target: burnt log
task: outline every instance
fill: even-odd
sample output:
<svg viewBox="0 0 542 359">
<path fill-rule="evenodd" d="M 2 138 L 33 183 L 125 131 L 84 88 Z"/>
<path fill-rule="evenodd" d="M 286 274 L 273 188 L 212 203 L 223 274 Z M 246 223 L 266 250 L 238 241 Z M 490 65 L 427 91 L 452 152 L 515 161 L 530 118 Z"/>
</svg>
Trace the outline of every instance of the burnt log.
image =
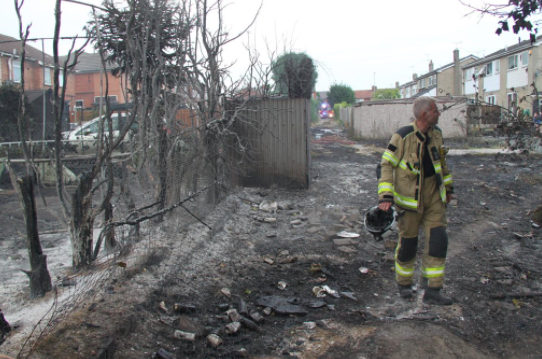
<svg viewBox="0 0 542 359">
<path fill-rule="evenodd" d="M 1 345 L 4 340 L 5 336 L 11 331 L 11 327 L 7 321 L 6 321 L 2 312 L 0 308 L 0 343 Z"/>
<path fill-rule="evenodd" d="M 86 172 L 80 177 L 78 186 L 73 196 L 72 209 L 73 216 L 71 225 L 72 237 L 72 254 L 73 266 L 78 269 L 90 265 L 92 260 L 93 224 L 91 216 L 91 207 L 92 197 L 91 193 L 93 180 L 92 173 Z"/>
<path fill-rule="evenodd" d="M 18 191 L 21 202 L 25 222 L 27 238 L 27 244 L 31 269 L 28 271 L 22 270 L 29 277 L 30 283 L 30 294 L 31 298 L 42 297 L 48 292 L 52 290 L 52 281 L 47 266 L 47 256 L 43 252 L 39 237 L 35 199 L 33 178 L 29 174 L 17 179 Z"/>
</svg>

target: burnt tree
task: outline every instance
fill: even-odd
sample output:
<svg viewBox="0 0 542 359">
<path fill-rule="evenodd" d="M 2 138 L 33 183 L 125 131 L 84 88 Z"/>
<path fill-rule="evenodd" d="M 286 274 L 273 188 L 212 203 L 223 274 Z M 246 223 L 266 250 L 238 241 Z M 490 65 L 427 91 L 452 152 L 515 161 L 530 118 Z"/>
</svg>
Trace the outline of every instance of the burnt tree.
<svg viewBox="0 0 542 359">
<path fill-rule="evenodd" d="M 22 209 L 25 220 L 29 258 L 31 269 L 28 271 L 22 270 L 30 278 L 30 292 L 31 298 L 42 297 L 48 292 L 52 290 L 52 284 L 50 275 L 47 268 L 47 256 L 43 253 L 39 238 L 35 200 L 33 179 L 29 174 L 17 179 L 18 192 L 22 206 Z"/>
</svg>

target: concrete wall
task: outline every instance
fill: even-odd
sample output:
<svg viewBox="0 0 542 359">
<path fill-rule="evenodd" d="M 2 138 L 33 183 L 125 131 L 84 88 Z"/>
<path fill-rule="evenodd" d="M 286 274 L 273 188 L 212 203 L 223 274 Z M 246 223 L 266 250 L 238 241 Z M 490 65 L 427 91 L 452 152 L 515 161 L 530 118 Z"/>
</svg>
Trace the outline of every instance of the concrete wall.
<svg viewBox="0 0 542 359">
<path fill-rule="evenodd" d="M 361 106 L 348 109 L 341 110 L 341 119 L 351 126 L 355 135 L 363 138 L 372 139 L 389 139 L 396 130 L 400 127 L 408 124 L 414 120 L 412 112 L 412 104 L 415 99 L 402 99 L 398 100 L 364 102 Z M 466 100 L 464 98 L 458 99 L 445 98 L 436 98 L 438 108 L 442 110 L 438 126 L 442 129 L 445 138 L 465 138 L 467 134 Z"/>
</svg>

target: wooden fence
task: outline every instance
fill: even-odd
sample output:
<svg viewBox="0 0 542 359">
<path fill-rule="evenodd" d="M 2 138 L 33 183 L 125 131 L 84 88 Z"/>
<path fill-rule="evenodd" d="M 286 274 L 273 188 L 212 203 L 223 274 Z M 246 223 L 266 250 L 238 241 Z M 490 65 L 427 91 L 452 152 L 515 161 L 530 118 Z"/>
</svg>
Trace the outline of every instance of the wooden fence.
<svg viewBox="0 0 542 359">
<path fill-rule="evenodd" d="M 231 139 L 228 147 L 229 161 L 233 184 L 239 186 L 255 187 L 308 188 L 309 184 L 310 154 L 310 101 L 306 99 L 281 98 L 277 99 L 254 100 L 244 103 L 228 103 L 227 108 L 227 116 L 237 116 L 234 125 L 237 137 Z"/>
</svg>

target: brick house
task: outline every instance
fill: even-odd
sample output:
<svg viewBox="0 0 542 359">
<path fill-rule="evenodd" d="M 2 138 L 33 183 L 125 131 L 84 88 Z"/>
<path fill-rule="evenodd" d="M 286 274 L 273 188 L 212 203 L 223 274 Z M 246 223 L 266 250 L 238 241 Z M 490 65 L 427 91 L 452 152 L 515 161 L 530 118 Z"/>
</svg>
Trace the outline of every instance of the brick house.
<svg viewBox="0 0 542 359">
<path fill-rule="evenodd" d="M 46 90 L 52 88 L 54 66 L 53 57 L 35 48 L 33 42 L 27 42 L 25 50 L 26 51 L 24 72 L 25 76 L 25 90 L 33 91 L 34 90 Z M 5 35 L 0 34 L 0 82 L 21 83 L 21 41 Z M 66 97 L 66 101 L 71 101 L 74 96 L 74 79 L 68 75 L 67 80 Z M 60 83 L 62 87 L 63 77 L 60 73 Z"/>
<path fill-rule="evenodd" d="M 35 48 L 35 43 L 28 41 L 25 46 L 24 81 L 26 97 L 32 108 L 32 125 L 30 135 L 33 140 L 51 140 L 54 133 L 54 124 L 52 104 L 52 92 L 54 77 L 54 64 L 53 57 Z M 21 62 L 22 44 L 20 40 L 0 33 L 0 83 L 22 84 L 22 73 Z M 73 102 L 75 85 L 73 76 L 68 73 L 66 84 L 66 94 L 65 99 L 67 103 Z M 12 131 L 7 123 L 2 123 L 4 132 L 1 137 L 3 141 L 17 141 L 19 137 L 18 131 Z M 65 125 L 64 129 L 68 129 L 67 108 L 64 119 Z M 63 76 L 61 72 L 59 80 L 62 87 L 63 81 Z M 0 122 L 2 118 L 0 113 Z"/>
<path fill-rule="evenodd" d="M 70 115 L 72 122 L 86 121 L 95 116 L 94 110 L 100 105 L 100 98 L 105 94 L 105 75 L 102 82 L 101 77 L 102 64 L 100 54 L 94 53 L 82 53 L 79 57 L 77 63 L 74 68 L 73 74 L 75 87 L 75 99 L 70 105 Z M 106 73 L 108 84 L 108 95 L 111 105 L 129 103 L 129 99 L 122 87 L 122 77 L 113 76 L 112 71 L 117 65 L 106 63 Z M 103 106 L 106 100 L 102 98 Z"/>
<path fill-rule="evenodd" d="M 542 102 L 536 97 L 541 95 L 542 80 L 540 79 L 542 64 L 542 36 L 537 36 L 535 43 L 531 44 L 530 40 L 526 40 L 512 46 L 506 47 L 484 57 L 463 67 L 463 91 L 466 96 L 483 102 L 490 105 L 497 105 L 509 109 L 518 107 L 522 109 L 537 112 L 542 108 Z M 532 84 L 540 90 L 536 91 Z"/>
</svg>

